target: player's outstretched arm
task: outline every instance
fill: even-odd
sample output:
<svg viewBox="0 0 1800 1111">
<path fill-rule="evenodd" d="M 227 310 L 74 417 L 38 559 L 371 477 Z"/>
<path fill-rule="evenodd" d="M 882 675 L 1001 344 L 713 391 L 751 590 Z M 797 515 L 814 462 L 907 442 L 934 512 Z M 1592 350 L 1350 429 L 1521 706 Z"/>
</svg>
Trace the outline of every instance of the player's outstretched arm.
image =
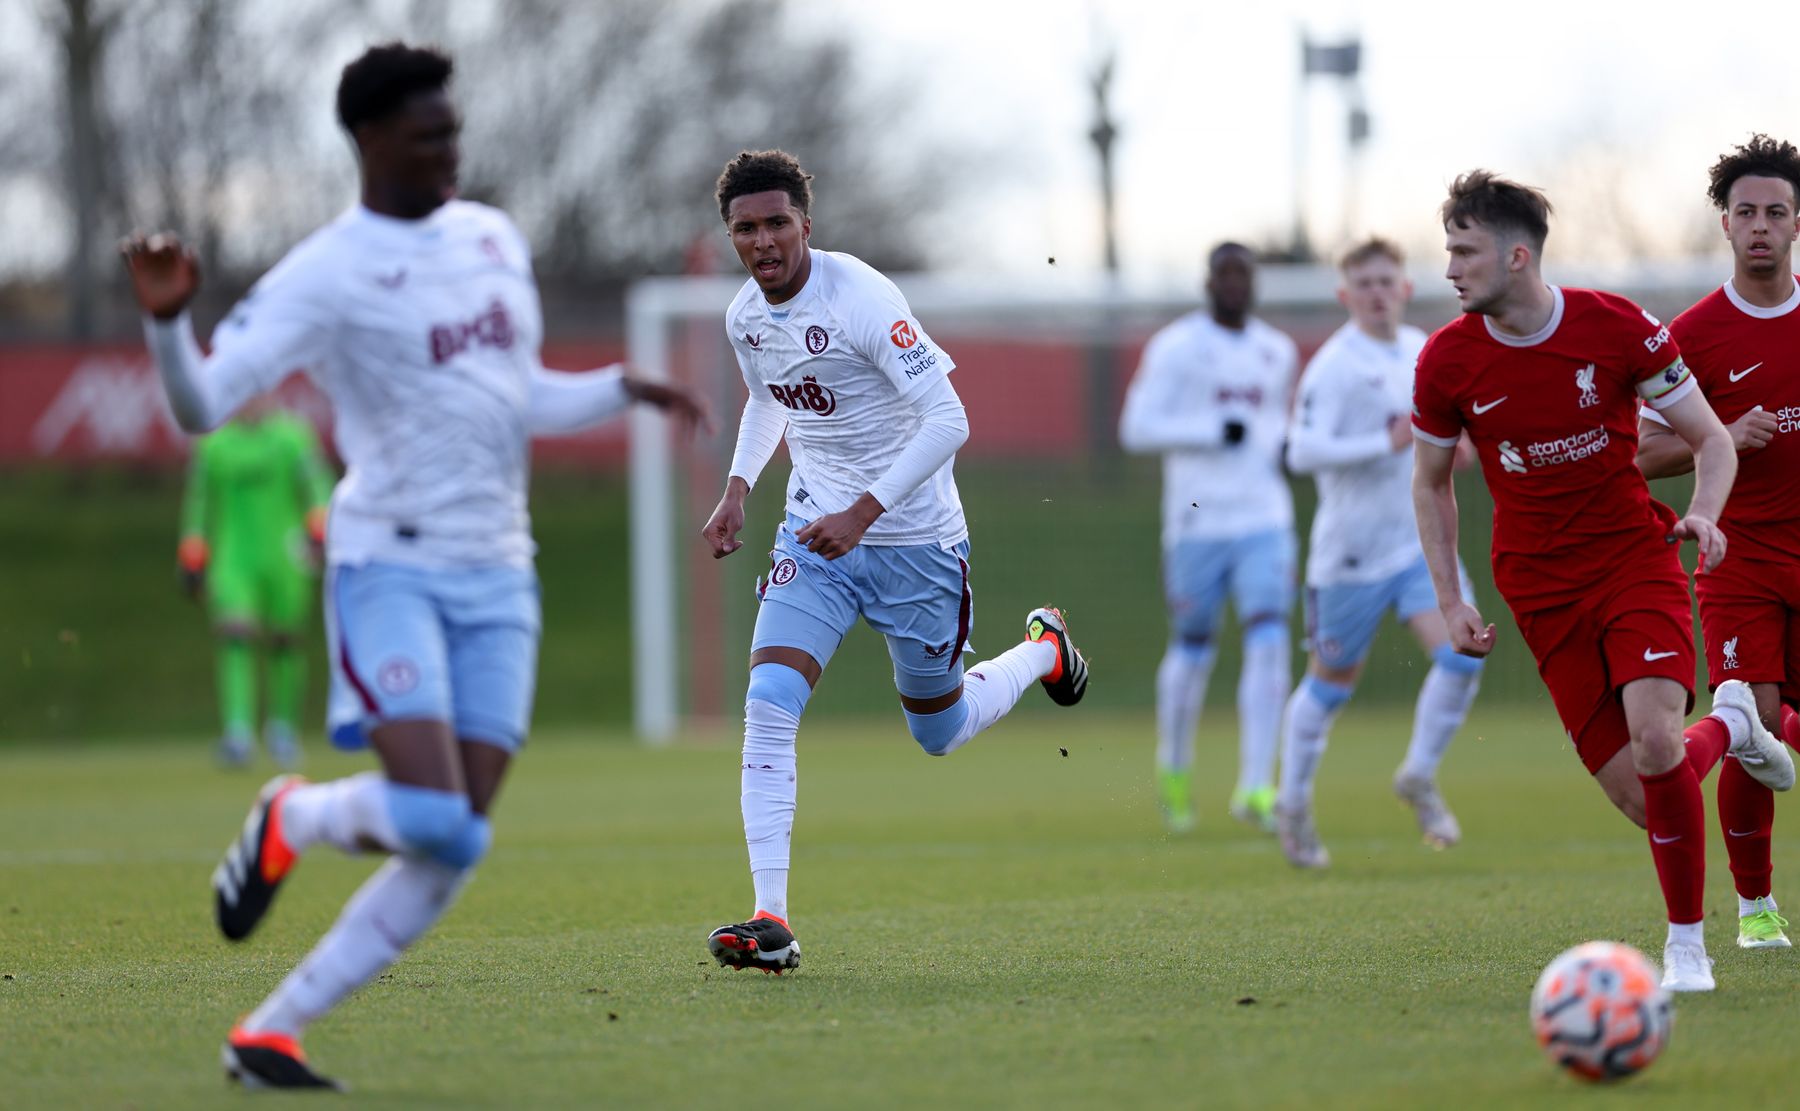
<svg viewBox="0 0 1800 1111">
<path fill-rule="evenodd" d="M 186 312 L 199 285 L 200 272 L 192 252 L 172 233 L 135 234 L 122 242 L 121 252 L 136 299 L 144 313 L 145 341 L 156 363 L 177 422 L 187 433 L 200 434 L 221 426 L 246 400 L 275 386 L 290 371 L 309 365 L 321 354 L 328 331 L 329 311 L 323 307 L 338 275 L 321 266 L 283 263 L 284 277 L 276 282 L 272 275 L 257 285 L 254 311 L 245 300 L 214 336 L 214 354 L 208 358 L 201 351 Z"/>
<path fill-rule="evenodd" d="M 1726 542 L 1716 523 L 1729 495 L 1737 470 L 1736 452 L 1730 435 L 1700 391 L 1694 390 L 1657 412 L 1691 451 L 1696 478 L 1694 491 L 1686 514 L 1674 527 L 1673 536 L 1678 539 L 1694 539 L 1698 545 L 1701 569 L 1711 572 L 1725 556 Z"/>
<path fill-rule="evenodd" d="M 656 382 L 633 375 L 625 366 L 619 365 L 582 373 L 555 372 L 539 366 L 531 372 L 527 406 L 527 428 L 532 435 L 558 435 L 572 433 L 614 417 L 633 403 L 647 404 L 664 412 L 690 436 L 698 430 L 710 434 L 716 429 L 709 409 L 696 394 L 678 385 Z"/>
<path fill-rule="evenodd" d="M 1444 617 L 1454 650 L 1466 656 L 1485 657 L 1495 645 L 1495 626 L 1484 622 L 1478 610 L 1463 599 L 1457 560 L 1458 513 L 1453 484 L 1455 449 L 1416 439 L 1413 487 L 1416 518 L 1423 550 L 1440 609 Z"/>
</svg>

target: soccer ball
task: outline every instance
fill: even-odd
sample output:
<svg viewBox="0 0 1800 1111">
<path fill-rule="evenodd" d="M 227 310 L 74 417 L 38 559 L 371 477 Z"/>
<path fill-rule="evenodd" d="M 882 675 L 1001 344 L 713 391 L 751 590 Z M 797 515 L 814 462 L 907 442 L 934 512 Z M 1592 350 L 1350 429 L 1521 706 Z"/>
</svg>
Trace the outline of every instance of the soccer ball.
<svg viewBox="0 0 1800 1111">
<path fill-rule="evenodd" d="M 1667 1043 L 1674 1017 L 1668 993 L 1661 988 L 1659 970 L 1642 952 L 1623 944 L 1596 940 L 1565 951 L 1551 962 L 1538 979 L 1531 998 L 1530 1011 L 1535 1037 L 1550 1059 L 1581 1078 L 1593 1081 L 1611 1081 L 1635 1074 L 1655 1060 Z"/>
</svg>

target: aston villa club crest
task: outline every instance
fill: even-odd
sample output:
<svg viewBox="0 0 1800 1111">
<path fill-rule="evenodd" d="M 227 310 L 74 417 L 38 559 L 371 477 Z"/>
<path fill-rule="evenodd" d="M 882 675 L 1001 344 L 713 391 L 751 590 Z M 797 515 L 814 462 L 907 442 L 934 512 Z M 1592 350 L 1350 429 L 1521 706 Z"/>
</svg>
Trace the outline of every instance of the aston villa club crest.
<svg viewBox="0 0 1800 1111">
<path fill-rule="evenodd" d="M 805 341 L 808 352 L 815 356 L 823 353 L 829 347 L 829 336 L 825 329 L 817 325 L 813 325 L 808 327 L 805 333 Z"/>
</svg>

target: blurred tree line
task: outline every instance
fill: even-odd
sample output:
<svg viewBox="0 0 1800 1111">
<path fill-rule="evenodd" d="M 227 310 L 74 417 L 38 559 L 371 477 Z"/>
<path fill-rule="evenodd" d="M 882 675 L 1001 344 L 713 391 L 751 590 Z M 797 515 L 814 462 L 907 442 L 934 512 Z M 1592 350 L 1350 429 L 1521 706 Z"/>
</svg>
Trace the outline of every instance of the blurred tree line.
<svg viewBox="0 0 1800 1111">
<path fill-rule="evenodd" d="M 947 159 L 910 121 L 904 76 L 887 82 L 869 77 L 858 41 L 844 23 L 802 19 L 785 0 L 303 0 L 258 4 L 229 0 L 34 0 L 0 32 L 14 40 L 0 76 L 0 199 L 37 196 L 45 213 L 30 250 L 0 251 L 0 315 L 18 331 L 55 330 L 74 338 L 118 333 L 134 324 L 113 257 L 115 239 L 130 228 L 167 227 L 183 233 L 201 255 L 215 302 L 234 295 L 300 237 L 355 200 L 352 148 L 334 123 L 332 96 L 339 69 L 368 44 L 396 38 L 442 46 L 457 60 L 455 95 L 465 116 L 463 193 L 508 209 L 531 239 L 545 286 L 588 293 L 644 274 L 733 267 L 711 194 L 718 170 L 739 149 L 778 146 L 795 152 L 818 180 L 819 243 L 894 269 L 924 265 L 923 230 L 951 184 Z"/>
</svg>

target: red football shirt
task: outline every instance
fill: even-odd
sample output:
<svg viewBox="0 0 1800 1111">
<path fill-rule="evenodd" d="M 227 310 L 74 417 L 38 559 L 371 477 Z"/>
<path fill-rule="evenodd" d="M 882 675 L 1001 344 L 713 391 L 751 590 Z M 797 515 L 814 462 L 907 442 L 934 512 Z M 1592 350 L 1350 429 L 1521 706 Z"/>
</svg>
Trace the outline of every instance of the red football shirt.
<svg viewBox="0 0 1800 1111">
<path fill-rule="evenodd" d="M 1778 420 L 1776 434 L 1762 450 L 1740 455 L 1737 477 L 1719 523 L 1727 538 L 1729 556 L 1793 563 L 1800 555 L 1800 311 L 1800 285 L 1781 307 L 1764 308 L 1747 303 L 1728 282 L 1674 319 L 1669 328 L 1697 382 L 1721 420 L 1730 424 L 1758 405 Z"/>
<path fill-rule="evenodd" d="M 1450 448 L 1465 429 L 1475 446 L 1495 504 L 1492 560 L 1498 587 L 1515 612 L 1568 604 L 1637 563 L 1667 557 L 1666 538 L 1675 515 L 1653 500 L 1634 461 L 1639 398 L 1658 409 L 1672 404 L 1696 388 L 1667 327 L 1626 298 L 1598 291 L 1551 287 L 1556 306 L 1547 325 L 1532 337 L 1499 334 L 1481 314 L 1466 314 L 1434 333 L 1421 353 L 1415 375 L 1414 430 L 1418 438 Z"/>
</svg>

